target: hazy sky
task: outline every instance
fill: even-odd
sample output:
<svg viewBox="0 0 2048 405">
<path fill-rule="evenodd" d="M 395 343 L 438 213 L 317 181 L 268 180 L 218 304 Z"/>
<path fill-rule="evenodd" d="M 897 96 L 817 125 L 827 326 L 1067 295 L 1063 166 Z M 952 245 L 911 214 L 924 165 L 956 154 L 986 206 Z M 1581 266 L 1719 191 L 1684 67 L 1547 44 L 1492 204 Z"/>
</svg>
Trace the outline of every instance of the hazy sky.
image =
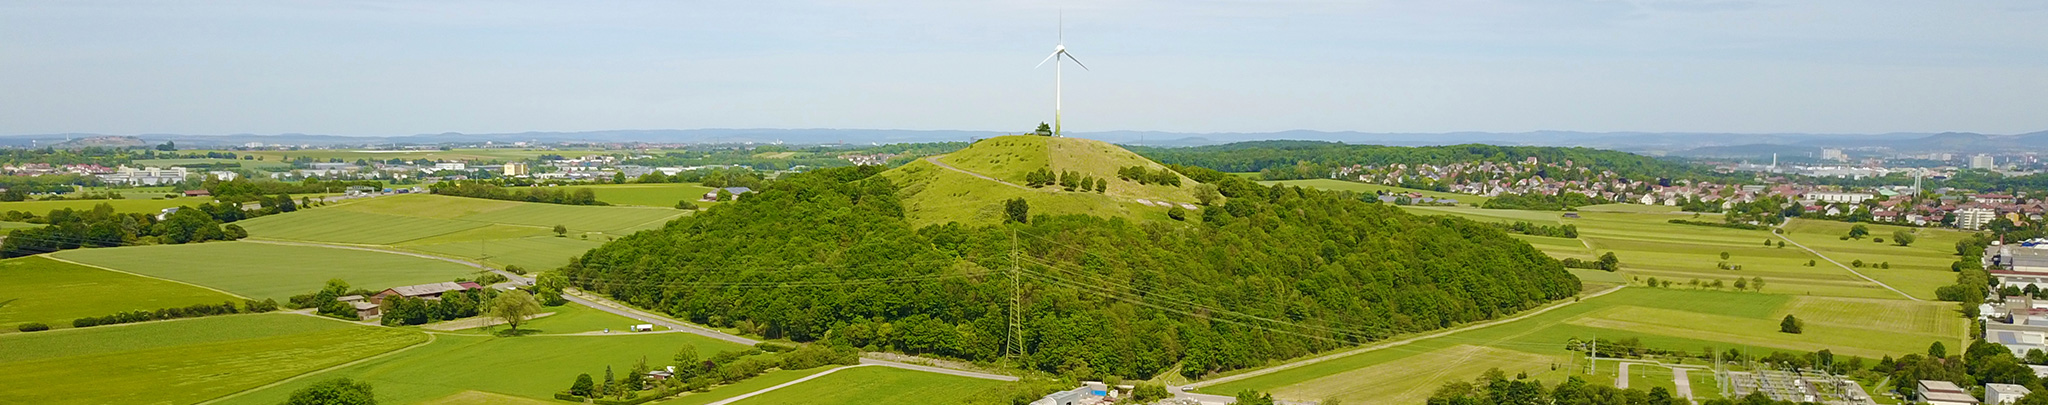
<svg viewBox="0 0 2048 405">
<path fill-rule="evenodd" d="M 1032 67 L 1052 50 L 1059 11 L 1063 10 L 1068 48 L 1094 71 L 1066 68 L 1066 129 L 1249 132 L 1297 129 L 1402 132 L 1571 130 L 1874 133 L 1960 131 L 2012 133 L 2048 130 L 2048 3 L 2033 0 L 1563 1 L 1469 0 L 1395 1 L 936 1 L 528 2 L 496 1 L 293 2 L 0 1 L 0 133 L 308 133 L 352 135 L 741 127 L 1025 130 L 1051 118 L 1053 70 Z"/>
</svg>

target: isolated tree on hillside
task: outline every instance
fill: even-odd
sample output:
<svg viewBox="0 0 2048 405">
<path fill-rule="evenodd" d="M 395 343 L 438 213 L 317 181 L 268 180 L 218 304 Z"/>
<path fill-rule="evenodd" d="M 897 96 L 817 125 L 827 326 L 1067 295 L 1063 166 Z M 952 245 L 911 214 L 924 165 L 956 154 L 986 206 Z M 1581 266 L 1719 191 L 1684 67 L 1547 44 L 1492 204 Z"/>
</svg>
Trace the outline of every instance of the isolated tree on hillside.
<svg viewBox="0 0 2048 405">
<path fill-rule="evenodd" d="M 568 230 L 564 225 L 557 224 L 553 229 L 553 232 L 557 234 L 559 238 L 560 237 L 565 237 Z"/>
<path fill-rule="evenodd" d="M 1760 277 L 1755 277 L 1751 279 L 1750 285 L 1757 291 L 1761 292 L 1765 284 L 1765 280 Z"/>
<path fill-rule="evenodd" d="M 1619 261 L 1615 254 L 1612 251 L 1605 253 L 1598 258 L 1598 265 L 1599 269 L 1611 272 L 1619 270 Z"/>
<path fill-rule="evenodd" d="M 1781 333 L 1799 334 L 1803 333 L 1803 322 L 1792 315 L 1788 314 L 1783 319 L 1781 322 Z"/>
<path fill-rule="evenodd" d="M 1917 237 L 1907 230 L 1898 230 L 1893 233 L 1893 242 L 1901 247 L 1908 246 L 1916 241 Z"/>
<path fill-rule="evenodd" d="M 318 383 L 311 386 L 294 391 L 284 405 L 376 405 L 372 387 L 368 382 L 356 382 L 346 378 L 339 378 Z"/>
<path fill-rule="evenodd" d="M 1733 284 L 1734 288 L 1735 288 L 1739 291 L 1748 290 L 1748 284 L 1747 279 L 1741 278 L 1737 278 Z"/>
<path fill-rule="evenodd" d="M 1194 186 L 1194 195 L 1200 205 L 1211 206 L 1223 198 L 1217 186 L 1205 183 Z"/>
<path fill-rule="evenodd" d="M 1725 252 L 1720 252 L 1719 256 L 1722 260 L 1726 260 L 1730 258 L 1731 254 L 1728 252 L 1723 251 Z"/>
<path fill-rule="evenodd" d="M 1166 212 L 1169 218 L 1179 221 L 1184 221 L 1186 216 L 1186 210 L 1180 207 L 1176 206 L 1171 208 Z"/>
<path fill-rule="evenodd" d="M 1042 122 L 1033 133 L 1040 136 L 1049 136 L 1053 135 L 1052 129 L 1049 124 Z"/>
<path fill-rule="evenodd" d="M 1869 235 L 1868 227 L 1862 224 L 1855 224 L 1848 232 L 1847 236 L 1852 239 L 1859 239 L 1865 236 Z"/>
<path fill-rule="evenodd" d="M 515 289 L 500 294 L 492 300 L 488 313 L 492 317 L 504 321 L 511 331 L 516 334 L 519 325 L 525 322 L 527 318 L 539 312 L 540 306 L 531 295 L 524 291 Z"/>
<path fill-rule="evenodd" d="M 1006 219 L 1011 222 L 1024 223 L 1029 223 L 1029 209 L 1028 202 L 1024 199 L 1020 197 L 1009 200 L 1005 204 Z"/>
</svg>

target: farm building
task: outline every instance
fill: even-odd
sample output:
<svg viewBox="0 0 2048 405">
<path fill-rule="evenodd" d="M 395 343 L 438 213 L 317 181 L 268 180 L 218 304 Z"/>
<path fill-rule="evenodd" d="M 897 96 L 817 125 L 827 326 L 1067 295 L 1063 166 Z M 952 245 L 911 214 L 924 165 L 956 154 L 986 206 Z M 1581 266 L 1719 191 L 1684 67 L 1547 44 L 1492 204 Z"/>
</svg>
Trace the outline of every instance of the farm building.
<svg viewBox="0 0 2048 405">
<path fill-rule="evenodd" d="M 1924 402 L 1930 405 L 1975 405 L 1980 403 L 1975 397 L 1952 382 L 1936 380 L 1920 380 L 1917 385 L 1916 394 Z"/>
<path fill-rule="evenodd" d="M 348 296 L 335 297 L 337 301 L 351 305 L 356 312 L 358 319 L 370 319 L 375 318 L 381 315 L 381 309 L 377 304 L 369 302 L 366 298 L 360 295 L 346 295 Z"/>
<path fill-rule="evenodd" d="M 389 297 L 396 296 L 434 300 L 438 300 L 442 294 L 453 291 L 459 291 L 482 288 L 479 284 L 471 282 L 444 282 L 438 283 L 395 287 L 389 288 L 370 297 L 370 301 L 374 304 L 381 306 L 384 300 Z"/>
<path fill-rule="evenodd" d="M 209 191 L 204 189 L 198 189 L 196 190 L 187 190 L 183 192 L 184 196 L 188 197 L 205 196 L 211 195 Z"/>
</svg>

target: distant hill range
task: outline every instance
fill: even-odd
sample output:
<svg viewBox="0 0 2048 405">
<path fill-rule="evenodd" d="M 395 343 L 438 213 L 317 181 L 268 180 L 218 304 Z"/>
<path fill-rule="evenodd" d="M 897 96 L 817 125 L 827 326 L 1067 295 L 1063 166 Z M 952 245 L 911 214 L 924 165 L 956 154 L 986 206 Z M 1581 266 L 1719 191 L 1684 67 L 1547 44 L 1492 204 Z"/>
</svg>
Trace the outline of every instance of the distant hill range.
<svg viewBox="0 0 2048 405">
<path fill-rule="evenodd" d="M 2048 151 L 2048 131 L 2009 135 L 1969 133 L 1812 134 L 1808 133 L 1762 133 L 1758 134 L 1546 131 L 1511 133 L 1473 132 L 1427 133 L 1399 133 L 1296 131 L 1242 133 L 1200 133 L 1133 131 L 1077 132 L 1070 136 L 1130 145 L 1163 146 L 1198 146 L 1257 140 L 1292 139 L 1403 146 L 1453 145 L 1471 143 L 1532 146 L 1582 146 L 1659 155 L 1698 156 L 1759 156 L 1771 153 L 1790 154 L 1816 153 L 1820 148 L 1887 148 L 1903 152 L 1942 152 L 1965 153 L 2027 151 Z M 59 134 L 0 136 L 0 147 L 36 147 L 128 146 L 174 142 L 184 147 L 217 147 L 260 143 L 268 145 L 422 145 L 489 142 L 698 143 L 878 144 L 978 140 L 1012 133 L 997 131 L 850 129 L 689 129 L 685 130 L 626 130 L 466 134 L 450 133 L 395 136 L 346 136 L 303 134 L 248 134 L 220 135 L 144 134 L 137 135 Z"/>
</svg>

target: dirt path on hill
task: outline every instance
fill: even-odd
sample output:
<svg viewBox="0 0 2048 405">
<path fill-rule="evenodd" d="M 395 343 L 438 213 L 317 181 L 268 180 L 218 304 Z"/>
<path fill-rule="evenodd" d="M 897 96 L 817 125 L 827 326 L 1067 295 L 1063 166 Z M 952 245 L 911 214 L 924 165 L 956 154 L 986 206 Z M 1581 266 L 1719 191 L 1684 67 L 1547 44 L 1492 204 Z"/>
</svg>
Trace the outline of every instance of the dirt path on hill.
<svg viewBox="0 0 2048 405">
<path fill-rule="evenodd" d="M 1781 223 L 1773 228 L 1779 231 L 1774 231 L 1773 235 L 1798 247 L 1853 274 L 1854 275 L 1889 290 L 1899 294 L 1912 301 L 1924 301 L 1892 286 L 1879 281 L 1835 260 L 1824 255 L 1790 238 L 1788 235 L 1777 232 L 1783 230 L 1783 224 Z"/>
<path fill-rule="evenodd" d="M 1012 183 L 977 173 L 957 168 L 949 165 L 938 160 L 939 156 L 933 156 L 925 158 L 925 160 L 942 168 L 976 177 L 982 179 L 996 182 L 1021 189 L 1030 190 L 1037 190 L 1029 187 Z"/>
</svg>

